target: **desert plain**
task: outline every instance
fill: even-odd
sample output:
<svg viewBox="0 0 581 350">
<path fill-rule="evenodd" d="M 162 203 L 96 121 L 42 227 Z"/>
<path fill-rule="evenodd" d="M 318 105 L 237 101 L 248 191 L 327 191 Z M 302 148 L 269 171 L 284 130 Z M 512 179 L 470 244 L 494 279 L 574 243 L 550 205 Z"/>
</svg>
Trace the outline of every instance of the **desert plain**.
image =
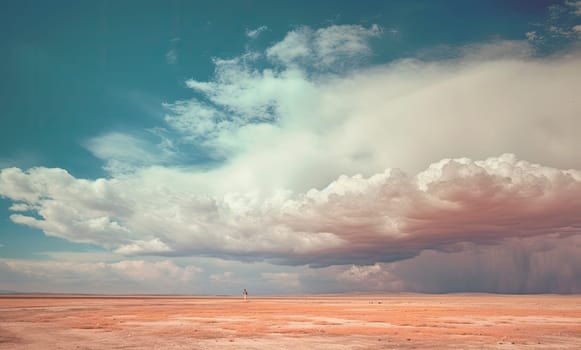
<svg viewBox="0 0 581 350">
<path fill-rule="evenodd" d="M 246 302 L 239 297 L 133 296 L 36 295 L 6 295 L 0 297 L 0 349 L 578 349 L 581 349 L 581 296 L 457 294 L 437 295 L 398 294 L 394 295 L 348 295 L 285 297 L 252 297 Z"/>
</svg>

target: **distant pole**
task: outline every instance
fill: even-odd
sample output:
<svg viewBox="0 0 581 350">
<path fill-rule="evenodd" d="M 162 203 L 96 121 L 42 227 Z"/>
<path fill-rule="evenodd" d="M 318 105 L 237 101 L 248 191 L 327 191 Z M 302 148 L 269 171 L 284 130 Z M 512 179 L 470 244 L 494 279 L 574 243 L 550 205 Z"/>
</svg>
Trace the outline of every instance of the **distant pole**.
<svg viewBox="0 0 581 350">
<path fill-rule="evenodd" d="M 245 301 L 247 301 L 247 297 L 248 293 L 246 289 L 244 288 L 242 293 L 243 295 L 244 302 Z"/>
</svg>

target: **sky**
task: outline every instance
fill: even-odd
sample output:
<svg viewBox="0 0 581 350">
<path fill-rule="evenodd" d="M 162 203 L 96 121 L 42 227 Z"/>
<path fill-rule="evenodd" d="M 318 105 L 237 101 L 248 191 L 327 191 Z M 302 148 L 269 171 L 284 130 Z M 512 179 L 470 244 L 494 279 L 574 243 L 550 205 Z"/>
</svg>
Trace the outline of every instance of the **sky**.
<svg viewBox="0 0 581 350">
<path fill-rule="evenodd" d="M 581 1 L 524 0 L 300 1 L 6 1 L 0 5 L 0 220 L 0 291 L 133 294 L 138 293 L 237 295 L 246 287 L 250 295 L 364 292 L 400 292 L 581 293 Z"/>
</svg>

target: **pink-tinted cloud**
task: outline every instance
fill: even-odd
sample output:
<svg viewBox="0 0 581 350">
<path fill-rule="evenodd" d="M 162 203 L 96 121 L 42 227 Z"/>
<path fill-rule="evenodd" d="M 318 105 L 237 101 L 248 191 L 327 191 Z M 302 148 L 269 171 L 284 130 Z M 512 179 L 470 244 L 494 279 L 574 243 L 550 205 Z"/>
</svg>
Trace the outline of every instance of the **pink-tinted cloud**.
<svg viewBox="0 0 581 350">
<path fill-rule="evenodd" d="M 299 200 L 288 203 L 281 217 L 295 230 L 311 232 L 332 232 L 345 243 L 337 247 L 333 247 L 322 256 L 319 251 L 314 261 L 335 264 L 351 260 L 363 263 L 373 263 L 379 261 L 392 261 L 417 255 L 424 249 L 435 249 L 445 251 L 461 250 L 464 242 L 494 244 L 510 238 L 555 234 L 566 236 L 581 233 L 581 172 L 571 170 L 565 171 L 541 166 L 518 160 L 511 154 L 482 161 L 474 161 L 467 159 L 445 160 L 433 164 L 424 172 L 411 176 L 396 170 L 389 170 L 366 179 L 360 176 L 342 177 L 321 191 L 312 190 Z"/>
<path fill-rule="evenodd" d="M 14 222 L 42 229 L 48 234 L 75 241 L 89 241 L 125 254 L 137 255 L 146 254 L 193 256 L 206 255 L 245 260 L 269 259 L 281 264 L 323 266 L 341 264 L 370 264 L 395 261 L 414 257 L 426 250 L 454 252 L 463 250 L 466 243 L 493 245 L 515 238 L 555 235 L 562 237 L 581 234 L 581 172 L 576 170 L 562 170 L 530 163 L 509 154 L 480 161 L 466 159 L 446 159 L 430 165 L 428 169 L 413 176 L 393 168 L 367 178 L 359 175 L 351 177 L 343 176 L 321 190 L 311 190 L 303 194 L 284 192 L 266 198 L 249 194 L 201 195 L 188 191 L 187 186 L 151 188 L 144 177 L 89 181 L 75 178 L 62 170 L 38 168 L 25 172 L 15 168 L 3 170 L 0 174 L 0 194 L 17 202 L 11 218 Z M 158 178 L 157 183 L 171 183 L 170 179 Z"/>
</svg>

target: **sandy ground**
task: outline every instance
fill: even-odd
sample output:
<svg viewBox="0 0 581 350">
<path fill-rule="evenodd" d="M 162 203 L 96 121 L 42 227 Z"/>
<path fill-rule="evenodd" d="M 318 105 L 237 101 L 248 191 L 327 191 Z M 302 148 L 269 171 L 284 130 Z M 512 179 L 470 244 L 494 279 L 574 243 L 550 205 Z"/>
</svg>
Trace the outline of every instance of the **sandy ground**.
<svg viewBox="0 0 581 350">
<path fill-rule="evenodd" d="M 0 296 L 0 349 L 293 349 L 581 349 L 581 296 L 514 296 L 477 294 L 473 295 L 382 295 L 252 298 L 245 302 L 239 298 L 163 297 L 12 296 Z"/>
</svg>

